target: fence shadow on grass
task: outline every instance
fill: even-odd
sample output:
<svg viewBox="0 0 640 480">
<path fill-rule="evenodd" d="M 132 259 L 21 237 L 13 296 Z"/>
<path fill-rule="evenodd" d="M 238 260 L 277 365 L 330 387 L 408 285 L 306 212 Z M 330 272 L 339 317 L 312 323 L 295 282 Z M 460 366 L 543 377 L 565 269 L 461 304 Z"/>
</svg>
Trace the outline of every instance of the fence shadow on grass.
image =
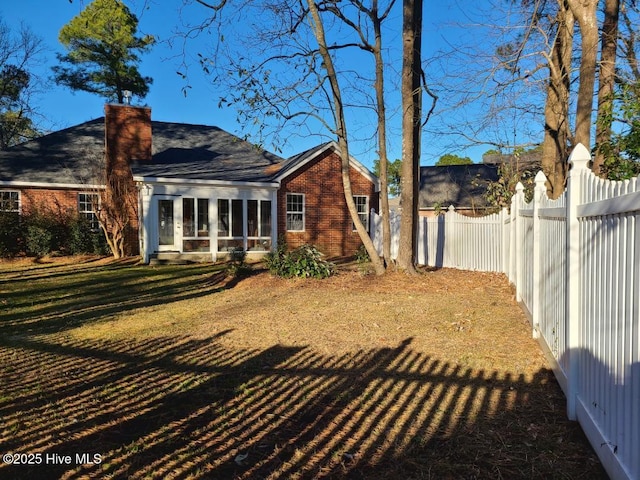
<svg viewBox="0 0 640 480">
<path fill-rule="evenodd" d="M 39 461 L 41 465 L 0 465 L 0 478 L 128 478 L 277 479 L 300 478 L 558 478 L 606 478 L 596 461 L 573 453 L 589 449 L 577 425 L 564 421 L 564 402 L 550 371 L 541 370 L 529 381 L 502 371 L 473 371 L 412 350 L 410 337 L 395 348 L 363 350 L 337 356 L 324 355 L 304 347 L 273 346 L 264 350 L 234 349 L 224 346 L 223 337 L 230 332 L 220 332 L 216 337 L 204 339 L 181 337 L 113 341 L 13 339 L 10 343 L 0 339 L 1 453 L 40 454 L 21 459 Z M 70 464 L 53 464 L 68 455 Z"/>
</svg>

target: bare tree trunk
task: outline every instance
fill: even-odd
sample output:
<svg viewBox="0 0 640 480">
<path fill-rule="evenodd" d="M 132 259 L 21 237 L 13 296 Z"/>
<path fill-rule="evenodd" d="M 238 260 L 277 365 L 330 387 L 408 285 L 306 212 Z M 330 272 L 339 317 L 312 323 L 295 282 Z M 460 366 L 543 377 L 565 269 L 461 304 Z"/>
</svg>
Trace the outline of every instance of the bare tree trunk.
<svg viewBox="0 0 640 480">
<path fill-rule="evenodd" d="M 628 15 L 628 7 L 631 5 L 623 4 L 620 12 L 622 16 L 624 26 L 626 27 L 626 35 L 622 35 L 622 55 L 625 59 L 630 70 L 631 78 L 640 83 L 640 69 L 638 60 L 636 55 L 635 48 L 637 43 L 636 26 Z"/>
<path fill-rule="evenodd" d="M 106 172 L 105 190 L 99 190 L 100 202 L 96 207 L 96 215 L 103 233 L 114 258 L 119 259 L 126 256 L 126 236 L 131 220 L 136 215 L 134 203 L 137 197 L 137 191 L 130 176 L 122 176 L 119 172 Z"/>
<path fill-rule="evenodd" d="M 401 181 L 401 205 L 402 209 L 397 263 L 400 270 L 409 273 L 415 273 L 415 248 L 417 227 L 420 149 L 421 117 L 421 103 L 422 99 L 421 82 L 421 41 L 422 19 L 422 0 L 403 0 L 403 61 L 401 86 L 403 115 L 402 120 L 402 158 Z"/>
<path fill-rule="evenodd" d="M 616 74 L 615 70 L 618 38 L 618 23 L 620 8 L 620 0 L 605 0 L 604 20 L 602 29 L 601 52 L 598 97 L 598 105 L 595 142 L 596 146 L 593 170 L 596 174 L 602 173 L 602 167 L 604 163 L 604 153 L 596 147 L 609 141 L 611 137 L 611 131 L 615 82 Z"/>
<path fill-rule="evenodd" d="M 559 0 L 558 5 L 558 12 L 556 17 L 557 27 L 557 33 L 552 46 L 551 55 L 547 58 L 549 69 L 549 79 L 547 87 L 547 95 L 545 107 L 545 129 L 542 147 L 542 155 L 541 166 L 547 177 L 547 193 L 550 198 L 557 198 L 563 191 L 566 177 L 570 138 L 569 113 L 569 108 L 571 61 L 573 42 L 573 26 L 575 22 L 574 16 L 566 4 L 566 0 Z"/>
<path fill-rule="evenodd" d="M 315 0 L 307 0 L 312 21 L 312 27 L 319 49 L 331 88 L 334 103 L 336 130 L 342 163 L 341 171 L 346 203 L 356 229 L 369 255 L 376 274 L 381 276 L 385 271 L 384 266 L 367 231 L 359 218 L 357 208 L 353 199 L 350 177 L 350 167 L 347 134 L 347 128 L 345 120 L 341 93 L 336 72 L 327 45 L 323 26 Z"/>
<path fill-rule="evenodd" d="M 591 149 L 591 139 L 590 134 L 592 122 L 593 105 L 599 36 L 596 12 L 597 11 L 598 0 L 566 0 L 578 23 L 581 37 L 580 83 L 578 93 L 574 144 L 582 143 L 586 148 Z"/>
<path fill-rule="evenodd" d="M 375 40 L 374 48 L 375 66 L 375 85 L 377 108 L 378 130 L 378 149 L 380 165 L 380 206 L 382 221 L 383 251 L 383 257 L 386 269 L 392 264 L 391 259 L 391 242 L 390 219 L 388 188 L 388 164 L 386 130 L 386 109 L 384 99 L 384 62 L 382 56 L 382 45 L 381 20 L 377 12 L 378 8 L 378 4 L 377 0 L 373 0 L 372 14 L 371 16 L 374 28 Z"/>
</svg>

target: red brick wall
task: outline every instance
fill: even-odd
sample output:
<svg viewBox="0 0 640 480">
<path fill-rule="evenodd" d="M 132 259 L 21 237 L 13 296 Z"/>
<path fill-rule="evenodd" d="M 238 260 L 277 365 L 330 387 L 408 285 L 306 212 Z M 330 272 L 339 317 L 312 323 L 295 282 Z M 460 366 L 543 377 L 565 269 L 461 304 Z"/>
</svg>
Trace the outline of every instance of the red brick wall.
<svg viewBox="0 0 640 480">
<path fill-rule="evenodd" d="M 21 213 L 26 214 L 45 211 L 52 214 L 67 213 L 78 213 L 78 205 L 77 190 L 58 190 L 34 188 L 27 189 L 20 189 Z"/>
<path fill-rule="evenodd" d="M 332 150 L 329 150 L 283 180 L 278 195 L 278 233 L 283 234 L 289 247 L 294 248 L 306 243 L 316 245 L 322 253 L 332 257 L 354 255 L 362 243 L 357 232 L 353 231 L 353 225 L 346 204 L 342 182 L 340 156 Z M 286 197 L 287 193 L 305 194 L 305 232 L 286 232 Z M 352 167 L 350 173 L 353 195 L 369 195 L 369 207 L 378 210 L 378 195 L 372 182 Z"/>
</svg>

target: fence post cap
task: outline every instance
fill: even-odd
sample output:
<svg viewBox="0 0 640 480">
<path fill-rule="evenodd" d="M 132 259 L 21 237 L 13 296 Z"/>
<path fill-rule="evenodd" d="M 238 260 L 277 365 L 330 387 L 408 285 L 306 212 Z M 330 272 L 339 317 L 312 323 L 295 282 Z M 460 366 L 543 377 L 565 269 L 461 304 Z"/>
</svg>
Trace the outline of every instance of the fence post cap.
<svg viewBox="0 0 640 480">
<path fill-rule="evenodd" d="M 448 210 L 452 212 L 453 211 L 455 210 L 455 207 L 452 205 L 451 204 L 448 208 Z"/>
<path fill-rule="evenodd" d="M 546 184 L 547 178 L 541 169 L 536 175 L 534 180 L 535 182 L 535 190 L 540 191 L 546 191 Z"/>
<path fill-rule="evenodd" d="M 524 185 L 520 182 L 518 182 L 515 188 L 517 194 L 518 193 L 522 193 L 524 190 Z"/>
<path fill-rule="evenodd" d="M 573 150 L 570 155 L 568 160 L 572 167 L 572 170 L 583 169 L 588 168 L 588 164 L 591 160 L 591 154 L 587 148 L 581 143 L 578 143 Z"/>
</svg>

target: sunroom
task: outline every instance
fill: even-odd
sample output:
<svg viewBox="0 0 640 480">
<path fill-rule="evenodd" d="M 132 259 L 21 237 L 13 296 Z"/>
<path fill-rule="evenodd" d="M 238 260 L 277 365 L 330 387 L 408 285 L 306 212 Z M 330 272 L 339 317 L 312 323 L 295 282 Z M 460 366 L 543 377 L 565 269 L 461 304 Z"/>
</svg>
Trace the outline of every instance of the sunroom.
<svg viewBox="0 0 640 480">
<path fill-rule="evenodd" d="M 214 261 L 228 257 L 235 250 L 244 250 L 249 257 L 259 257 L 270 251 L 277 235 L 276 215 L 277 201 L 277 184 L 267 183 L 235 184 L 231 182 L 218 182 L 179 183 L 172 179 L 149 181 L 138 179 L 140 206 L 140 251 L 145 263 L 158 254 L 174 254 L 183 259 L 192 257 L 201 261 L 204 255 Z"/>
</svg>

